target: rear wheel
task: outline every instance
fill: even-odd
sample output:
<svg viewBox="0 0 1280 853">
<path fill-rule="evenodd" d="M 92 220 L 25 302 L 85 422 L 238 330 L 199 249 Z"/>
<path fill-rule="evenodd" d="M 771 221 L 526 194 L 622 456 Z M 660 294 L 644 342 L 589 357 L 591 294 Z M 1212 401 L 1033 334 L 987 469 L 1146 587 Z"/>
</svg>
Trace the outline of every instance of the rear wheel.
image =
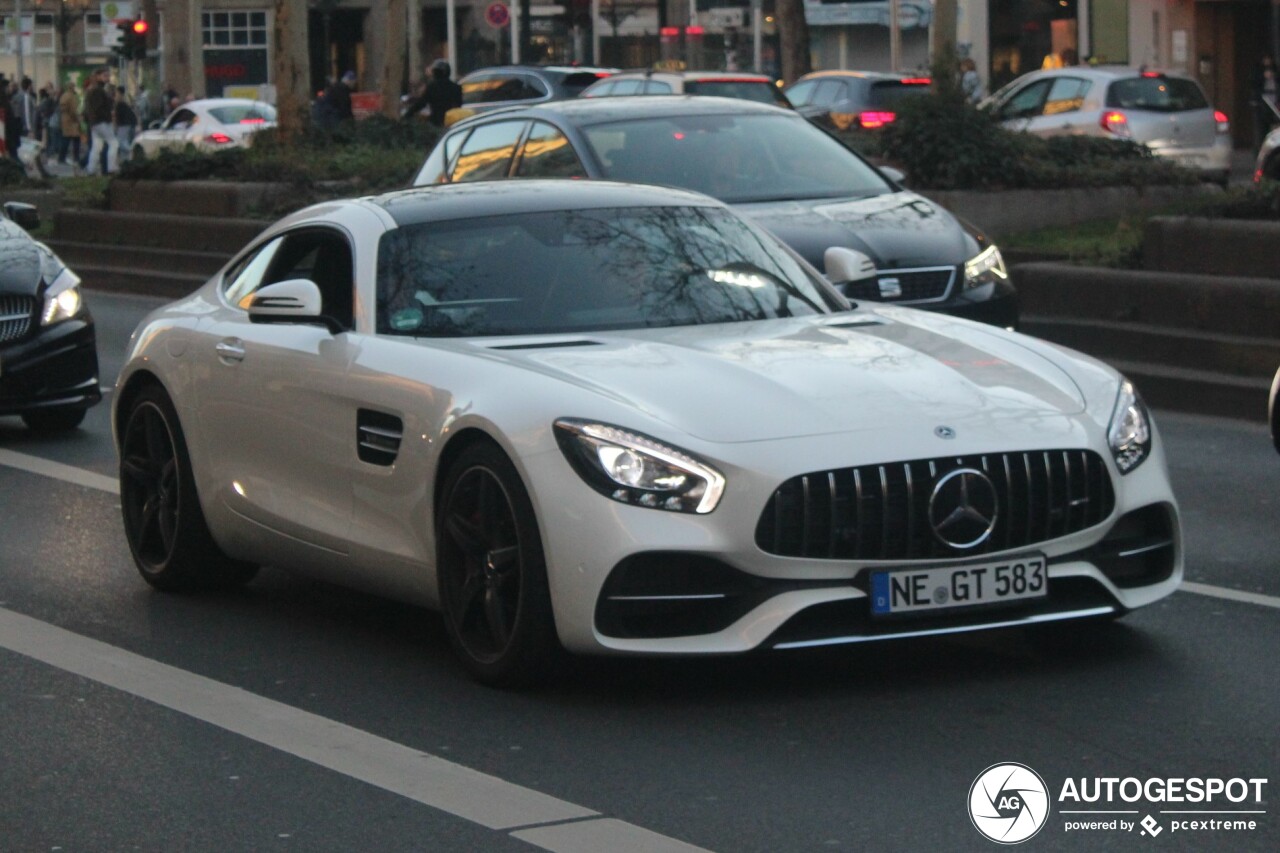
<svg viewBox="0 0 1280 853">
<path fill-rule="evenodd" d="M 448 469 L 436 514 L 438 583 L 443 614 L 450 643 L 474 678 L 492 686 L 519 686 L 533 683 L 548 674 L 560 651 L 553 618 L 542 546 L 531 501 L 513 464 L 497 446 L 486 443 L 469 446 Z"/>
<path fill-rule="evenodd" d="M 21 418 L 28 428 L 37 432 L 57 432 L 68 431 L 79 426 L 85 417 L 87 411 L 83 408 L 51 408 L 30 411 L 22 414 Z"/>
<path fill-rule="evenodd" d="M 174 407 L 162 388 L 153 387 L 143 390 L 131 404 L 122 429 L 120 474 L 121 502 L 126 537 L 137 566 L 144 579 L 155 588 L 171 591 L 233 587 L 247 582 L 256 574 L 258 566 L 227 558 L 213 541 L 200 506 L 185 440 Z"/>
</svg>

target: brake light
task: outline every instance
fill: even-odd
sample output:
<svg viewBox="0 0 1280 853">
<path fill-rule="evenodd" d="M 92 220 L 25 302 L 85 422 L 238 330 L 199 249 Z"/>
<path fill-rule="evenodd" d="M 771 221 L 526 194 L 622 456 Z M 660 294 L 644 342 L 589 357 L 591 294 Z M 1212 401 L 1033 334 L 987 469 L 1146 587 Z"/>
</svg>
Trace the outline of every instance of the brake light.
<svg viewBox="0 0 1280 853">
<path fill-rule="evenodd" d="M 213 133 L 206 137 L 206 141 L 215 144 L 225 144 L 230 143 L 233 141 L 231 137 L 221 133 Z"/>
<path fill-rule="evenodd" d="M 1128 124 L 1127 116 L 1122 112 L 1116 111 L 1108 111 L 1103 113 L 1100 119 L 1100 126 L 1105 130 L 1118 136 L 1130 138 L 1132 134 Z"/>
<path fill-rule="evenodd" d="M 905 85 L 931 85 L 932 81 L 931 78 L 918 77 L 920 78 L 903 78 L 900 82 Z"/>
<path fill-rule="evenodd" d="M 1159 72 L 1149 71 L 1141 72 L 1141 77 L 1150 79 L 1151 78 L 1158 78 L 1162 76 Z"/>
<path fill-rule="evenodd" d="M 1219 110 L 1215 110 L 1214 117 L 1217 124 L 1217 134 L 1225 134 L 1229 133 L 1230 127 L 1228 116 L 1223 112 Z"/>
<path fill-rule="evenodd" d="M 265 123 L 265 119 L 259 118 L 245 118 L 240 120 L 240 124 L 250 125 L 261 124 Z"/>
<path fill-rule="evenodd" d="M 688 26 L 685 31 L 688 36 L 702 36 L 705 34 L 705 30 L 702 26 L 696 25 Z"/>
<path fill-rule="evenodd" d="M 860 126 L 865 129 L 873 129 L 880 128 L 892 122 L 896 119 L 896 113 L 884 111 L 864 111 L 859 114 L 858 118 Z"/>
</svg>

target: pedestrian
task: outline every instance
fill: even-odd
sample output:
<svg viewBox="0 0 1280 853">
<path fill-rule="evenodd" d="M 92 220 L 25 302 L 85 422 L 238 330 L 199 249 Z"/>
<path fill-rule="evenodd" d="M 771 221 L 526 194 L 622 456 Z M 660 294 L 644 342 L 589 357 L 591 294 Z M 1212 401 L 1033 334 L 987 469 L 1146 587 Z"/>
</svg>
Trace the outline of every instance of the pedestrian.
<svg viewBox="0 0 1280 853">
<path fill-rule="evenodd" d="M 119 148 L 119 160 L 124 161 L 130 160 L 133 140 L 138 128 L 138 116 L 130 105 L 125 86 L 118 86 L 112 114 L 112 122 Z"/>
<path fill-rule="evenodd" d="M 60 142 L 57 152 L 57 162 L 65 165 L 69 150 L 74 148 L 73 164 L 78 164 L 81 157 L 80 126 L 80 100 L 74 80 L 68 79 L 58 101 L 57 121 L 60 133 Z"/>
<path fill-rule="evenodd" d="M 404 115 L 407 120 L 416 116 L 426 107 L 429 111 L 428 120 L 437 127 L 444 127 L 447 113 L 452 109 L 461 108 L 463 103 L 461 87 L 451 79 L 451 66 L 443 59 L 437 59 L 425 69 L 426 77 L 415 98 L 410 101 Z"/>
<path fill-rule="evenodd" d="M 321 111 L 322 121 L 326 127 L 332 127 L 345 121 L 350 121 L 354 119 L 351 95 L 357 79 L 355 72 L 348 69 L 340 79 L 330 86 L 323 97 L 323 102 Z"/>
<path fill-rule="evenodd" d="M 89 128 L 90 146 L 87 170 L 89 175 L 97 175 L 103 167 L 100 158 L 105 146 L 106 156 L 105 170 L 109 175 L 117 171 L 119 146 L 112 122 L 113 101 L 109 83 L 110 70 L 104 66 L 95 71 L 92 84 L 86 89 L 83 116 Z"/>
<path fill-rule="evenodd" d="M 1270 54 L 1264 54 L 1253 72 L 1251 101 L 1254 108 L 1256 124 L 1255 126 L 1256 142 L 1255 148 L 1260 146 L 1272 127 L 1280 121 L 1280 100 L 1278 100 L 1277 67 L 1275 60 Z"/>
<path fill-rule="evenodd" d="M 19 90 L 16 84 L 0 75 L 0 99 L 3 103 L 4 111 L 4 140 L 8 155 L 14 162 L 21 162 L 19 156 L 23 124 L 17 97 Z"/>
<path fill-rule="evenodd" d="M 137 116 L 139 129 L 143 129 L 148 127 L 152 119 L 153 107 L 151 101 L 151 94 L 145 82 L 140 85 L 137 95 L 134 100 L 134 108 Z"/>
<path fill-rule="evenodd" d="M 960 88 L 966 100 L 970 103 L 976 104 L 983 98 L 983 83 L 977 71 L 976 63 L 971 57 L 967 57 L 960 62 Z"/>
<path fill-rule="evenodd" d="M 56 119 L 57 113 L 57 102 L 54 95 L 55 89 L 51 84 L 40 89 L 37 105 L 37 114 L 38 136 L 42 144 L 41 158 L 43 162 L 47 162 L 48 158 L 56 155 L 59 145 L 59 124 Z"/>
</svg>

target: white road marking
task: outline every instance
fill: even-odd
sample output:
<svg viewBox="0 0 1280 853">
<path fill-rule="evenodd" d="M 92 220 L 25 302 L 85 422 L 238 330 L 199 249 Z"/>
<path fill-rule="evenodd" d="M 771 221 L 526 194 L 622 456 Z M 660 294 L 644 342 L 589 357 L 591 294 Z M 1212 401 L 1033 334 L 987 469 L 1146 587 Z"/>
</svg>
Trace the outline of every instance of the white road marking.
<svg viewBox="0 0 1280 853">
<path fill-rule="evenodd" d="M 41 457 L 0 448 L 0 465 L 7 466 L 70 483 L 119 495 L 119 484 L 116 478 L 104 476 L 87 470 L 46 459 Z"/>
<path fill-rule="evenodd" d="M 515 830 L 512 836 L 557 853 L 604 850 L 622 853 L 696 853 L 701 849 L 619 820 L 604 818 L 597 812 L 402 745 L 364 731 L 162 663 L 0 607 L 0 647 L 141 698 L 348 776 L 493 830 Z"/>
<path fill-rule="evenodd" d="M 1280 597 L 1186 581 L 1179 586 L 1181 591 L 1228 600 L 1259 605 L 1267 607 L 1280 609 Z"/>
</svg>

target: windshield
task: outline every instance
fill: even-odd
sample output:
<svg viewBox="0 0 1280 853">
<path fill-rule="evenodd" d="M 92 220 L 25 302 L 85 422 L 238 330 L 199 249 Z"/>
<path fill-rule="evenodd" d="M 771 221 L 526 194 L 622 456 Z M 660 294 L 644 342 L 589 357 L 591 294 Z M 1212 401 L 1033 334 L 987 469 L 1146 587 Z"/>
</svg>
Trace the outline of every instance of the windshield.
<svg viewBox="0 0 1280 853">
<path fill-rule="evenodd" d="M 555 211 L 407 225 L 384 235 L 379 244 L 377 283 L 377 329 L 382 334 L 443 337 L 551 333 L 737 322 L 828 313 L 846 308 L 838 295 L 768 234 L 724 209 L 700 207 L 656 207 Z"/>
<path fill-rule="evenodd" d="M 687 80 L 684 86 L 685 94 L 727 97 L 786 107 L 792 106 L 785 95 L 774 85 L 768 81 L 721 79 Z"/>
<path fill-rule="evenodd" d="M 276 121 L 276 110 L 266 103 L 251 103 L 253 104 L 223 106 L 211 108 L 209 112 L 216 120 L 225 125 L 243 123 L 253 123 L 272 122 Z"/>
<path fill-rule="evenodd" d="M 728 115 L 676 116 L 615 122 L 586 127 L 583 132 L 603 168 L 605 178 L 621 181 L 667 185 L 699 191 L 730 203 L 878 195 L 893 190 L 866 162 L 799 116 L 779 115 Z"/>
<path fill-rule="evenodd" d="M 1208 104 L 1198 85 L 1192 80 L 1156 76 L 1132 78 L 1112 83 L 1107 93 L 1107 106 L 1161 112 L 1177 112 L 1209 108 Z"/>
</svg>

